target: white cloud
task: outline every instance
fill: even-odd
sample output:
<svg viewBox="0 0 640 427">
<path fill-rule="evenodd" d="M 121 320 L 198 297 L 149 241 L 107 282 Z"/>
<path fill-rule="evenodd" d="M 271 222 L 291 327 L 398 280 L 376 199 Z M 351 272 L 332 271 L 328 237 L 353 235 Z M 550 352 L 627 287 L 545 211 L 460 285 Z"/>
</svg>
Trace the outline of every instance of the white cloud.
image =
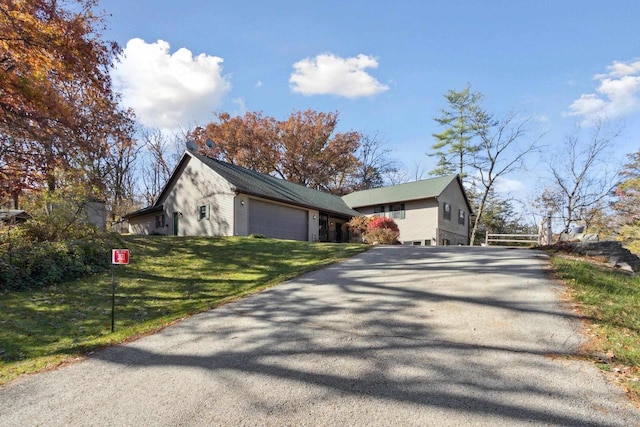
<svg viewBox="0 0 640 427">
<path fill-rule="evenodd" d="M 291 75 L 289 81 L 292 91 L 305 95 L 323 95 L 328 94 L 342 96 L 348 98 L 355 98 L 374 95 L 386 91 L 389 87 L 380 83 L 365 70 L 369 68 L 377 68 L 378 63 L 375 58 L 361 54 L 356 57 L 343 58 L 330 54 L 323 54 L 312 58 L 307 58 L 293 64 L 294 71 Z"/>
<path fill-rule="evenodd" d="M 175 129 L 182 125 L 202 122 L 208 119 L 220 104 L 222 99 L 231 87 L 227 77 L 222 75 L 222 58 L 201 54 L 194 57 L 189 49 L 181 48 L 171 55 L 169 43 L 162 40 L 152 43 L 146 43 L 143 39 L 133 38 L 126 44 L 121 61 L 117 64 L 112 74 L 115 87 L 122 95 L 123 104 L 134 109 L 138 119 L 143 125 L 165 129 Z"/>
<path fill-rule="evenodd" d="M 628 62 L 615 61 L 612 65 L 607 66 L 607 73 L 598 74 L 593 77 L 600 83 L 594 93 L 583 94 L 570 105 L 569 116 L 581 116 L 587 119 L 603 117 L 610 118 L 618 118 L 640 110 L 640 59 Z"/>
<path fill-rule="evenodd" d="M 525 184 L 519 180 L 502 177 L 498 177 L 495 182 L 495 186 L 494 190 L 498 193 L 510 193 L 522 191 L 526 188 Z"/>
</svg>

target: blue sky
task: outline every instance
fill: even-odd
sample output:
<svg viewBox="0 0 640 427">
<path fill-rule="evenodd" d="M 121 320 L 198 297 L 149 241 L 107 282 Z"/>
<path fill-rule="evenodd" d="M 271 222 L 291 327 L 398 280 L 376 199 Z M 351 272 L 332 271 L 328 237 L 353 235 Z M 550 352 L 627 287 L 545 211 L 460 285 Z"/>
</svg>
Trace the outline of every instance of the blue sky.
<svg viewBox="0 0 640 427">
<path fill-rule="evenodd" d="M 433 143 L 432 133 L 440 131 L 433 119 L 446 104 L 443 96 L 449 89 L 462 90 L 468 83 L 486 96 L 485 106 L 497 116 L 514 109 L 533 118 L 538 132 L 547 131 L 542 141 L 550 153 L 576 125 L 599 111 L 625 123 L 623 136 L 618 139 L 612 162 L 621 162 L 624 154 L 640 150 L 640 1 L 617 1 L 479 1 L 289 1 L 235 1 L 104 0 L 100 7 L 110 14 L 106 38 L 118 42 L 125 50 L 126 57 L 114 72 L 114 80 L 126 104 L 134 107 L 142 124 L 166 129 L 191 127 L 211 121 L 214 110 L 238 114 L 255 110 L 282 120 L 295 110 L 339 111 L 339 130 L 378 134 L 406 170 L 413 172 L 418 164 L 428 172 L 435 160 L 425 155 Z M 532 186 L 533 176 L 513 178 Z"/>
</svg>

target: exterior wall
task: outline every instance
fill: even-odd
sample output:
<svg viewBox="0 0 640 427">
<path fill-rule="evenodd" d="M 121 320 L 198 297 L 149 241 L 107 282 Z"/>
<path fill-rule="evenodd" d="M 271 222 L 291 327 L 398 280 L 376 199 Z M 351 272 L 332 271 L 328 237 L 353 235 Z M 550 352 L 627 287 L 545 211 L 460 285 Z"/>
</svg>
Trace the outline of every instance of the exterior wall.
<svg viewBox="0 0 640 427">
<path fill-rule="evenodd" d="M 460 187 L 456 181 L 452 181 L 445 189 L 438 198 L 439 210 L 438 219 L 438 245 L 448 244 L 451 245 L 469 245 L 469 211 L 463 194 L 460 190 Z M 451 219 L 445 219 L 444 207 L 446 202 L 451 206 Z M 458 220 L 460 211 L 464 212 L 464 220 L 462 225 Z"/>
<path fill-rule="evenodd" d="M 400 231 L 399 239 L 401 243 L 406 244 L 434 245 L 437 244 L 438 210 L 438 202 L 434 199 L 422 199 L 424 200 L 408 201 L 404 203 L 405 207 L 404 218 L 393 218 L 398 226 Z M 375 206 L 369 206 L 356 209 L 363 214 L 369 216 L 375 215 L 389 217 L 393 217 L 389 210 L 389 204 L 385 204 L 385 213 L 374 213 Z"/>
<path fill-rule="evenodd" d="M 173 214 L 178 212 L 178 235 L 183 236 L 230 236 L 234 234 L 234 208 L 235 194 L 229 183 L 201 162 L 191 158 L 172 186 L 163 202 L 165 213 L 168 234 L 174 234 Z M 208 211 L 207 218 L 199 219 L 199 206 L 206 206 Z"/>
<path fill-rule="evenodd" d="M 97 201 L 91 201 L 87 202 L 84 208 L 84 213 L 86 216 L 86 222 L 91 225 L 104 230 L 106 229 L 106 206 L 105 202 Z"/>
<path fill-rule="evenodd" d="M 142 235 L 161 234 L 165 234 L 165 230 L 156 230 L 156 215 L 160 213 L 153 213 L 143 216 L 141 216 L 130 219 L 129 224 L 129 232 L 132 234 Z"/>
</svg>

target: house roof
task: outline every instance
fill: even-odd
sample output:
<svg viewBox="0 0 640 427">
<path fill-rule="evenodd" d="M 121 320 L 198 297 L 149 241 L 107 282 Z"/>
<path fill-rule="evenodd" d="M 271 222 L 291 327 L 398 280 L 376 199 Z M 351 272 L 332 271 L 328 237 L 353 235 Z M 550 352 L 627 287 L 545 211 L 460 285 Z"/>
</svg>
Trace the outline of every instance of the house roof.
<svg viewBox="0 0 640 427">
<path fill-rule="evenodd" d="M 0 220 L 5 221 L 13 219 L 29 219 L 33 217 L 24 210 L 10 209 L 0 209 Z"/>
<path fill-rule="evenodd" d="M 342 197 L 346 204 L 352 208 L 357 208 L 361 207 L 426 199 L 438 197 L 452 181 L 457 181 L 465 198 L 465 199 L 470 210 L 471 208 L 463 189 L 458 175 L 449 175 L 396 185 L 365 190 L 348 194 Z"/>
<path fill-rule="evenodd" d="M 297 184 L 254 171 L 222 161 L 191 152 L 187 152 L 187 154 L 201 161 L 229 182 L 237 191 L 255 196 L 296 205 L 351 217 L 360 215 L 360 213 L 352 209 L 338 196 L 325 192 L 316 190 Z"/>
<path fill-rule="evenodd" d="M 143 208 L 133 212 L 127 214 L 123 216 L 123 218 L 128 220 L 128 219 L 153 213 L 157 212 L 161 212 L 163 210 L 163 206 L 164 205 L 160 204 L 159 205 L 155 205 Z"/>
</svg>

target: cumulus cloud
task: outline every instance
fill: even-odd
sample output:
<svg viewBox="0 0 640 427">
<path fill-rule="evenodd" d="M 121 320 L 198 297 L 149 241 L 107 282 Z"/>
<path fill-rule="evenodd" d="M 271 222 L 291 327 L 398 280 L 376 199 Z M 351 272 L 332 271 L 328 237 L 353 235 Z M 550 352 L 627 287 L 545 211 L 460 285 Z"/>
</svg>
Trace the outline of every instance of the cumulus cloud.
<svg viewBox="0 0 640 427">
<path fill-rule="evenodd" d="M 123 56 L 112 73 L 115 88 L 121 93 L 123 104 L 134 109 L 138 119 L 143 125 L 165 129 L 175 129 L 182 125 L 202 122 L 211 116 L 212 112 L 221 104 L 223 98 L 231 86 L 227 77 L 222 75 L 222 58 L 201 54 L 194 57 L 191 51 L 185 48 L 180 48 L 171 55 L 169 43 L 162 40 L 152 43 L 146 43 L 143 39 L 135 38 L 128 42 L 123 52 Z"/>
<path fill-rule="evenodd" d="M 307 58 L 293 64 L 294 71 L 291 75 L 289 81 L 292 91 L 305 95 L 323 95 L 330 94 L 354 99 L 359 97 L 370 96 L 386 91 L 389 87 L 380 83 L 365 71 L 369 68 L 377 68 L 378 64 L 375 58 L 361 54 L 356 57 L 343 58 L 330 54 L 323 54 L 312 58 Z"/>
<path fill-rule="evenodd" d="M 569 116 L 580 116 L 590 119 L 601 117 L 616 118 L 624 116 L 640 109 L 640 60 L 625 62 L 616 61 L 607 67 L 607 73 L 594 75 L 594 79 L 599 83 L 594 93 L 584 94 L 570 105 Z"/>
<path fill-rule="evenodd" d="M 525 184 L 521 181 L 516 179 L 511 179 L 503 177 L 498 177 L 495 182 L 495 186 L 494 190 L 498 193 L 510 193 L 522 191 L 526 188 Z"/>
</svg>

